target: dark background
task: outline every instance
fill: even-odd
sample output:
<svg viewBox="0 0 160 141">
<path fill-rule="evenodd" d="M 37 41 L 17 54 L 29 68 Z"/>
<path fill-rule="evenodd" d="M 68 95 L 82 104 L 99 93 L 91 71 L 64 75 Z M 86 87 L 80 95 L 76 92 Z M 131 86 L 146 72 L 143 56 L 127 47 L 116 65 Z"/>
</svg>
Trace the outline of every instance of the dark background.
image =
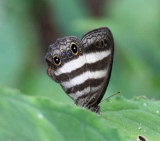
<svg viewBox="0 0 160 141">
<path fill-rule="evenodd" d="M 130 98 L 134 96 L 139 96 L 144 95 L 150 98 L 160 99 L 160 18 L 160 0 L 154 0 L 153 1 L 147 0 L 88 0 L 31 0 L 1 0 L 0 3 L 0 84 L 2 85 L 19 89 L 25 94 L 30 95 L 46 96 L 58 101 L 67 102 L 71 101 L 64 93 L 60 86 L 49 78 L 46 73 L 47 64 L 44 59 L 48 46 L 54 42 L 58 38 L 71 35 L 74 35 L 80 38 L 88 31 L 98 27 L 105 26 L 109 27 L 113 34 L 115 42 L 115 53 L 112 74 L 109 86 L 105 96 L 106 97 L 120 91 L 122 96 Z"/>
</svg>

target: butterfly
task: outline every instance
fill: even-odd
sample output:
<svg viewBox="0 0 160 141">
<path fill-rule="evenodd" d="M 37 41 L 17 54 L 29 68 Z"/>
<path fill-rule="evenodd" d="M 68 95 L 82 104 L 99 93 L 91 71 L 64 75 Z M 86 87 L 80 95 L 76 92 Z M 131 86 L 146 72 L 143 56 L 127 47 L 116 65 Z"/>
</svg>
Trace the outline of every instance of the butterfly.
<svg viewBox="0 0 160 141">
<path fill-rule="evenodd" d="M 54 44 L 50 45 L 47 53 L 45 59 L 48 65 L 47 73 L 51 79 L 60 84 L 65 92 L 75 103 L 78 106 L 84 107 L 96 113 L 100 113 L 100 106 L 98 105 L 101 101 L 103 97 L 108 86 L 111 74 L 113 60 L 114 50 L 114 42 L 112 34 L 108 27 L 102 27 L 90 31 L 83 36 L 81 40 L 74 36 L 69 36 L 62 38 L 58 38 Z"/>
</svg>

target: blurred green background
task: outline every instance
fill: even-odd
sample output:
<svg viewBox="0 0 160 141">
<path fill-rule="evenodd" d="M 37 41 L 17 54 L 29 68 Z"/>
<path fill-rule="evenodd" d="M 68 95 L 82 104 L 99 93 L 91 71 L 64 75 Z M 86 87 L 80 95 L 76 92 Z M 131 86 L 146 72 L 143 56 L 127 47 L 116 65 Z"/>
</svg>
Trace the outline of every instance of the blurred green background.
<svg viewBox="0 0 160 141">
<path fill-rule="evenodd" d="M 74 35 L 80 38 L 88 31 L 101 26 L 108 26 L 111 30 L 113 34 L 115 42 L 115 52 L 114 61 L 111 79 L 105 97 L 107 97 L 116 92 L 120 91 L 122 96 L 129 97 L 144 95 L 150 98 L 160 99 L 160 0 L 110 0 L 65 0 L 17 0 L 0 0 L 0 84 L 3 85 L 19 89 L 24 93 L 28 95 L 33 95 L 47 97 L 63 102 L 71 102 L 68 96 L 66 96 L 60 86 L 49 78 L 46 73 L 47 64 L 44 59 L 48 46 L 54 42 L 58 38 L 71 35 Z"/>
</svg>

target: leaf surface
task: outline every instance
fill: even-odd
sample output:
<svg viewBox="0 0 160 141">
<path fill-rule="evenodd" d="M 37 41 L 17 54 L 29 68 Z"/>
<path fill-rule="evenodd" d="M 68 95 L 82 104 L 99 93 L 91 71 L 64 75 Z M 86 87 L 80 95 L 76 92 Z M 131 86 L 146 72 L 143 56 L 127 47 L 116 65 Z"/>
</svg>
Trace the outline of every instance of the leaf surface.
<svg viewBox="0 0 160 141">
<path fill-rule="evenodd" d="M 106 119 L 106 123 L 113 127 L 117 128 L 120 133 L 125 136 L 127 140 L 131 141 L 135 141 L 138 135 L 141 135 L 145 137 L 150 141 L 154 140 L 155 141 L 159 141 L 160 139 L 160 102 L 158 101 L 153 101 L 146 99 L 142 97 L 131 99 L 133 100 L 128 100 L 121 97 L 118 97 L 111 100 L 102 102 L 101 104 L 101 108 L 103 115 L 103 119 L 104 117 Z"/>
<path fill-rule="evenodd" d="M 53 100 L 30 96 L 26 96 L 20 93 L 19 91 L 11 89 L 0 87 L 0 126 L 1 124 L 0 131 L 0 140 L 15 141 L 38 141 L 36 140 L 43 141 L 54 141 L 52 140 L 61 141 L 86 141 L 90 140 L 95 141 L 99 140 L 102 141 L 121 141 L 121 138 L 116 129 L 114 129 L 108 126 L 102 117 L 82 108 L 76 107 L 75 105 L 59 104 L 53 101 Z"/>
</svg>

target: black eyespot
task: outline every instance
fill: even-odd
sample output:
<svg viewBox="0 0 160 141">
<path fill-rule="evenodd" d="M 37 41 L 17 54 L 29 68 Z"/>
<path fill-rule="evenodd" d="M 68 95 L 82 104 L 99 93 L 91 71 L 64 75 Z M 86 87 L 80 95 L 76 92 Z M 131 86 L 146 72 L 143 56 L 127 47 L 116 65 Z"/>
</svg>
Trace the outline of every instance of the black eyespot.
<svg viewBox="0 0 160 141">
<path fill-rule="evenodd" d="M 63 51 L 61 52 L 61 56 L 63 59 L 66 58 L 66 53 L 67 52 Z"/>
<path fill-rule="evenodd" d="M 61 64 L 61 60 L 59 56 L 57 55 L 56 55 L 53 57 L 54 63 L 57 67 L 58 66 Z"/>
<path fill-rule="evenodd" d="M 67 51 L 67 54 L 70 58 L 72 56 L 72 52 L 69 48 Z"/>
<path fill-rule="evenodd" d="M 97 40 L 96 45 L 99 49 L 100 45 L 99 40 L 98 42 Z"/>
<path fill-rule="evenodd" d="M 101 41 L 101 47 L 104 47 L 104 44 L 102 40 Z"/>
<path fill-rule="evenodd" d="M 104 43 L 106 47 L 107 45 L 107 39 L 104 39 Z"/>
<path fill-rule="evenodd" d="M 74 55 L 77 55 L 78 53 L 78 48 L 75 43 L 71 43 L 71 50 Z"/>
</svg>

